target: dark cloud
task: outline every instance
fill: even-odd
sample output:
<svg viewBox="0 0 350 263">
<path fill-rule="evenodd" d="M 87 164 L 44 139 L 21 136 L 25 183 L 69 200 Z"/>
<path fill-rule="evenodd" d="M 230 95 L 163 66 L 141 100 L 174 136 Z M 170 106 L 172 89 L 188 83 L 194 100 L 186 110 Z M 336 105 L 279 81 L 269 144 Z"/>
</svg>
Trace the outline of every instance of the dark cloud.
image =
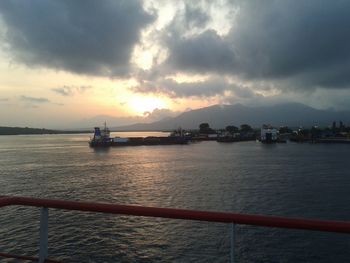
<svg viewBox="0 0 350 263">
<path fill-rule="evenodd" d="M 311 89 L 320 87 L 327 88 L 350 88 L 350 48 L 350 17 L 347 12 L 350 8 L 350 2 L 342 0 L 328 1 L 311 0 L 307 1 L 296 1 L 292 0 L 280 1 L 267 0 L 269 1 L 234 1 L 231 7 L 239 10 L 236 17 L 232 21 L 232 27 L 228 34 L 222 35 L 212 29 L 190 35 L 179 32 L 177 24 L 171 25 L 164 31 L 164 42 L 169 52 L 169 56 L 159 68 L 166 68 L 170 72 L 221 74 L 235 76 L 243 80 L 255 80 L 278 81 L 279 89 Z"/>
<path fill-rule="evenodd" d="M 221 37 L 213 30 L 208 30 L 204 32 L 190 37 L 183 37 L 179 36 L 175 33 L 168 35 L 165 40 L 166 44 L 170 51 L 170 55 L 162 66 L 170 66 L 171 69 L 176 69 L 181 71 L 205 73 L 212 72 L 224 72 L 232 70 L 236 61 L 233 49 L 227 41 Z"/>
<path fill-rule="evenodd" d="M 139 39 L 140 31 L 154 20 L 154 16 L 145 12 L 140 1 L 136 0 L 121 1 L 105 0 L 96 1 L 92 0 L 77 1 L 63 0 L 50 1 L 42 0 L 2 0 L 0 4 L 0 15 L 8 29 L 3 39 L 9 46 L 10 52 L 16 60 L 31 66 L 42 66 L 84 74 L 113 76 L 118 75 L 124 75 L 128 73 L 130 56 L 133 48 Z"/>
<path fill-rule="evenodd" d="M 195 28 L 199 27 L 200 28 L 204 27 L 210 20 L 210 16 L 206 13 L 202 9 L 198 7 L 194 7 L 187 4 L 185 5 L 184 14 L 184 22 L 186 26 L 188 29 Z"/>
<path fill-rule="evenodd" d="M 162 30 L 166 32 L 173 31 L 178 31 L 179 33 L 190 32 L 193 30 L 202 29 L 206 27 L 211 20 L 211 15 L 210 17 L 209 10 L 210 4 L 205 3 L 202 1 L 183 1 L 173 1 L 173 7 L 175 14 L 170 24 Z"/>
<path fill-rule="evenodd" d="M 52 91 L 59 94 L 63 96 L 72 96 L 76 94 L 81 94 L 85 92 L 87 90 L 92 89 L 92 86 L 62 86 L 64 87 L 53 88 Z"/>
<path fill-rule="evenodd" d="M 6 102 L 10 100 L 7 98 L 0 98 L 0 102 Z"/>
<path fill-rule="evenodd" d="M 213 96 L 217 94 L 222 94 L 227 87 L 226 83 L 222 81 L 221 83 L 216 81 L 211 81 L 189 82 L 179 83 L 174 80 L 170 79 L 163 79 L 161 80 L 148 82 L 146 81 L 137 86 L 132 88 L 132 91 L 142 93 L 154 93 L 166 95 L 173 98 L 190 97 L 196 96 L 199 97 L 208 97 Z"/>
<path fill-rule="evenodd" d="M 308 85 L 319 85 L 330 87 L 342 85 L 350 80 L 349 75 L 345 77 L 344 70 L 348 72 L 350 57 L 350 17 L 347 11 L 350 7 L 350 2 L 341 0 L 331 1 L 290 1 L 249 1 L 243 3 L 237 20 L 237 28 L 232 30 L 227 38 L 235 46 L 240 58 L 240 69 L 247 77 L 260 78 L 281 78 L 292 77 L 299 78 Z"/>
<path fill-rule="evenodd" d="M 212 78 L 203 81 L 191 82 L 184 82 L 180 83 L 172 79 L 165 79 L 154 81 L 146 81 L 139 84 L 139 85 L 132 88 L 132 91 L 142 93 L 151 93 L 162 94 L 173 98 L 196 97 L 212 97 L 218 95 L 224 95 L 225 92 L 229 92 L 233 94 L 237 97 L 244 98 L 250 98 L 256 95 L 250 88 L 244 86 L 240 86 L 229 82 L 223 78 Z"/>
</svg>

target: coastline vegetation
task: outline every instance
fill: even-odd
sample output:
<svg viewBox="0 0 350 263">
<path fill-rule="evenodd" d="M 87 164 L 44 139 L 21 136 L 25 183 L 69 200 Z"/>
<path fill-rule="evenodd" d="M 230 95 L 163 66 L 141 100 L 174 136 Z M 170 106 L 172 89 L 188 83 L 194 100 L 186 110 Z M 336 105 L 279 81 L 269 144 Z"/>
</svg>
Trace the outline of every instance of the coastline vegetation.
<svg viewBox="0 0 350 263">
<path fill-rule="evenodd" d="M 20 127 L 12 127 L 0 126 L 0 135 L 27 135 L 54 134 L 68 134 L 87 133 L 91 133 L 91 131 L 83 130 L 85 131 L 78 131 L 54 130 L 42 128 L 38 128 Z"/>
<path fill-rule="evenodd" d="M 340 121 L 338 126 L 336 122 L 333 122 L 331 126 L 321 128 L 317 126 L 313 126 L 309 128 L 299 127 L 292 127 L 282 126 L 277 129 L 279 134 L 293 141 L 298 141 L 298 142 L 324 138 L 350 138 L 350 126 L 346 126 Z M 247 124 L 243 124 L 238 127 L 233 125 L 229 125 L 222 129 L 215 129 L 210 127 L 209 123 L 199 123 L 198 129 L 184 130 L 180 128 L 178 131 L 172 131 L 172 133 L 179 134 L 186 134 L 191 137 L 202 139 L 206 138 L 215 139 L 218 137 L 229 137 L 250 139 L 257 138 L 260 134 L 260 128 L 254 128 Z M 91 133 L 91 130 L 58 130 L 42 128 L 14 127 L 0 126 L 0 135 L 28 135 L 61 134 L 68 134 Z"/>
<path fill-rule="evenodd" d="M 296 142 L 343 142 L 350 143 L 350 126 L 345 126 L 341 120 L 338 126 L 336 122 L 332 122 L 332 126 L 324 127 L 313 126 L 309 128 L 299 127 L 280 126 L 277 130 L 279 140 L 284 142 L 288 140 Z M 260 128 L 254 128 L 247 124 L 243 124 L 238 127 L 229 124 L 225 129 L 212 129 L 208 123 L 201 123 L 198 130 L 181 130 L 181 133 L 178 131 L 174 131 L 173 134 L 184 134 L 193 140 L 215 140 L 225 142 L 244 141 L 260 139 Z"/>
</svg>

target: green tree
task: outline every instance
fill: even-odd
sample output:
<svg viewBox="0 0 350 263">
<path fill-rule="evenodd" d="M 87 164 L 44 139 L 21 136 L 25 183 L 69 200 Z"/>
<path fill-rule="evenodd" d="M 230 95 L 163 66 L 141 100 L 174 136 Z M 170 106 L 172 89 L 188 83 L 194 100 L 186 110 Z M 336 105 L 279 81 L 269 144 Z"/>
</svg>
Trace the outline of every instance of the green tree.
<svg viewBox="0 0 350 263">
<path fill-rule="evenodd" d="M 231 133 L 231 134 L 239 132 L 239 130 L 236 126 L 230 125 L 225 128 L 227 132 Z"/>
<path fill-rule="evenodd" d="M 243 133 L 252 132 L 253 130 L 251 126 L 247 124 L 242 124 L 240 127 L 240 129 Z"/>
<path fill-rule="evenodd" d="M 210 128 L 209 124 L 207 123 L 201 123 L 199 126 L 199 132 L 205 134 L 209 134 L 214 132 L 214 130 Z"/>
</svg>

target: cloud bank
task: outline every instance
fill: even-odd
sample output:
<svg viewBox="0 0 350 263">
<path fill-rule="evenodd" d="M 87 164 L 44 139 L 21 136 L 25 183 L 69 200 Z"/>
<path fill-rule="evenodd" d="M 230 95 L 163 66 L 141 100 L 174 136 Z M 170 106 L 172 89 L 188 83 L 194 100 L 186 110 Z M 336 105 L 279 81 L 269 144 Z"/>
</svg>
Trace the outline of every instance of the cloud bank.
<svg viewBox="0 0 350 263">
<path fill-rule="evenodd" d="M 293 85 L 293 89 L 310 89 L 319 87 L 328 89 L 337 88 L 349 88 L 350 76 L 349 72 L 350 60 L 350 17 L 347 12 L 350 8 L 350 2 L 341 0 L 331 1 L 275 1 L 236 1 L 231 4 L 227 4 L 229 8 L 239 8 L 237 14 L 231 21 L 232 25 L 231 30 L 225 35 L 220 35 L 216 30 L 208 29 L 196 34 L 190 35 L 179 32 L 177 17 L 168 27 L 164 33 L 163 42 L 168 49 L 169 55 L 165 61 L 160 67 L 164 67 L 171 71 L 190 73 L 221 74 L 238 77 L 242 80 L 277 81 L 280 89 L 290 89 Z"/>
<path fill-rule="evenodd" d="M 344 95 L 350 95 L 350 17 L 348 13 L 350 2 L 345 0 L 323 1 L 316 0 L 302 1 L 286 0 L 282 1 L 268 0 L 264 1 L 248 0 L 222 1 L 218 2 L 206 1 L 173 1 L 167 5 L 160 1 L 120 1 L 104 0 L 98 1 L 88 0 L 84 1 L 4 0 L 0 2 L 0 15 L 7 32 L 2 36 L 5 46 L 15 61 L 29 65 L 65 70 L 73 73 L 113 77 L 118 76 L 134 78 L 139 84 L 131 88 L 133 92 L 162 94 L 172 98 L 205 98 L 220 97 L 222 101 L 262 100 L 262 96 L 301 101 L 305 96 L 315 103 L 320 95 L 331 98 L 327 101 L 334 106 L 338 101 L 344 106 Z M 131 63 L 133 50 L 138 44 L 140 50 L 151 50 L 153 57 L 152 67 L 145 71 Z M 159 26 L 159 17 L 170 5 L 175 14 L 171 19 L 165 19 L 164 25 Z M 64 96 L 70 96 L 78 92 L 74 87 L 60 87 L 52 90 Z M 201 76 L 200 80 L 186 81 L 180 80 L 174 76 L 182 74 L 188 76 Z M 323 97 L 322 105 L 328 105 Z"/>
<path fill-rule="evenodd" d="M 14 59 L 31 67 L 38 66 L 58 69 L 80 74 L 111 76 L 123 76 L 128 74 L 130 69 L 130 58 L 133 47 L 139 40 L 141 30 L 152 22 L 155 17 L 144 10 L 140 1 L 136 0 L 121 1 L 103 0 L 98 1 L 90 0 L 79 1 L 61 0 L 57 1 L 35 0 L 24 1 L 20 0 L 2 0 L 0 4 L 0 15 L 7 29 L 3 39 Z"/>
<path fill-rule="evenodd" d="M 215 96 L 220 97 L 222 102 L 245 102 L 256 103 L 277 101 L 298 101 L 317 107 L 335 107 L 344 109 L 344 96 L 350 96 L 350 17 L 347 12 L 350 8 L 350 2 L 341 0 L 331 1 L 276 1 L 272 0 L 262 1 L 237 1 L 220 2 L 227 9 L 225 20 L 229 26 L 228 31 L 222 31 L 213 21 L 218 18 L 213 11 L 217 4 L 201 0 L 199 9 L 191 3 L 184 1 L 183 7 L 179 8 L 170 23 L 157 33 L 160 45 L 167 50 L 167 56 L 150 70 L 139 77 L 139 85 L 133 88 L 134 92 L 164 94 L 173 98 L 209 98 Z M 202 80 L 189 82 L 176 80 L 175 75 L 203 76 Z M 188 19 L 188 10 L 197 10 L 190 13 L 190 19 Z M 200 21 L 194 24 L 187 21 Z"/>
</svg>

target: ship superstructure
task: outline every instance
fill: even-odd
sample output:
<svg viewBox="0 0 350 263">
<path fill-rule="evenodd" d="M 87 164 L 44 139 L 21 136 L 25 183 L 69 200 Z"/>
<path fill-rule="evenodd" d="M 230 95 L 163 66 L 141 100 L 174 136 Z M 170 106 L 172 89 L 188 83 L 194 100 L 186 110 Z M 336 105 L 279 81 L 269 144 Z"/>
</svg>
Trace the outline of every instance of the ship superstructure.
<svg viewBox="0 0 350 263">
<path fill-rule="evenodd" d="M 104 126 L 105 127 L 101 130 L 99 127 L 95 127 L 94 130 L 94 135 L 92 139 L 91 139 L 89 143 L 91 147 L 98 146 L 109 146 L 109 145 L 111 142 L 112 141 L 110 137 L 110 131 L 107 126 L 105 121 Z"/>
<path fill-rule="evenodd" d="M 264 143 L 276 143 L 278 140 L 278 132 L 276 128 L 274 128 L 270 125 L 263 125 L 261 129 L 261 134 L 260 141 Z"/>
</svg>

